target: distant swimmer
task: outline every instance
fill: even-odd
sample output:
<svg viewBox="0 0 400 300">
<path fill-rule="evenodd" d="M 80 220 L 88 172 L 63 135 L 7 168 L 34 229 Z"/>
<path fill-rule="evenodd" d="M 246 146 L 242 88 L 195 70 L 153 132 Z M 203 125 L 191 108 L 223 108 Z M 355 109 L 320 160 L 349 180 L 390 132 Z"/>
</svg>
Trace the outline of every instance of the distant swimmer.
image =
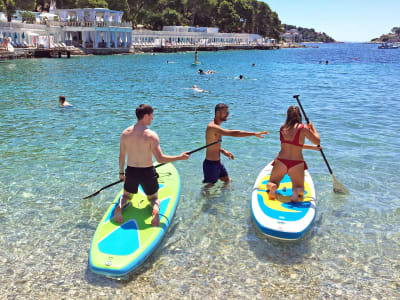
<svg viewBox="0 0 400 300">
<path fill-rule="evenodd" d="M 241 80 L 244 78 L 243 75 L 240 75 L 239 78 Z"/>
<path fill-rule="evenodd" d="M 216 73 L 216 71 L 212 70 L 207 70 L 205 73 L 203 69 L 199 69 L 198 72 L 198 74 L 203 75 L 207 75 Z"/>
<path fill-rule="evenodd" d="M 327 59 L 325 63 L 328 64 L 329 63 Z"/>
<path fill-rule="evenodd" d="M 198 64 L 198 53 L 196 49 L 195 53 L 194 64 Z"/>
<path fill-rule="evenodd" d="M 254 64 L 253 62 L 252 67 L 255 67 L 255 63 Z"/>
<path fill-rule="evenodd" d="M 199 89 L 197 85 L 193 85 L 193 89 L 194 91 L 203 93 L 204 92 L 208 92 L 205 90 L 200 88 Z M 211 92 L 210 90 L 209 92 Z"/>
<path fill-rule="evenodd" d="M 67 101 L 66 100 L 64 95 L 60 95 L 62 96 L 59 96 L 59 102 L 60 106 L 65 107 L 72 107 L 72 105 Z"/>
</svg>

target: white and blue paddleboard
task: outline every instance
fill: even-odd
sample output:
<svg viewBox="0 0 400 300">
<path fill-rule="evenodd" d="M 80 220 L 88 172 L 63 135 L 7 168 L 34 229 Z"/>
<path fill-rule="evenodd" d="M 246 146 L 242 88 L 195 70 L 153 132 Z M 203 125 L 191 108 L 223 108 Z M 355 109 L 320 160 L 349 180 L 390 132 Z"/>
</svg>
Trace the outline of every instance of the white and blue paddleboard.
<svg viewBox="0 0 400 300">
<path fill-rule="evenodd" d="M 180 179 L 177 169 L 170 163 L 157 167 L 157 172 L 160 176 L 158 180 L 159 184 L 158 197 L 160 201 L 160 225 L 156 227 L 151 226 L 152 212 L 150 203 L 140 185 L 138 193 L 133 196 L 127 208 L 123 209 L 122 214 L 124 221 L 122 224 L 115 222 L 113 218 L 115 208 L 118 204 L 119 200 L 122 195 L 122 191 L 118 194 L 100 222 L 94 234 L 89 253 L 89 264 L 90 268 L 93 272 L 111 277 L 124 277 L 143 263 L 158 246 L 167 231 L 175 212 L 179 200 L 180 190 Z"/>
<path fill-rule="evenodd" d="M 306 169 L 304 183 L 305 193 L 303 197 L 299 197 L 298 203 L 291 203 L 292 189 L 292 183 L 290 177 L 286 174 L 282 180 L 276 192 L 276 199 L 270 199 L 267 190 L 266 186 L 269 180 L 273 166 L 271 162 L 260 172 L 256 180 L 252 193 L 251 208 L 252 216 L 257 227 L 263 234 L 273 238 L 284 240 L 296 240 L 302 237 L 310 228 L 316 216 L 316 206 L 315 202 L 316 198 L 314 185 L 311 176 Z"/>
</svg>

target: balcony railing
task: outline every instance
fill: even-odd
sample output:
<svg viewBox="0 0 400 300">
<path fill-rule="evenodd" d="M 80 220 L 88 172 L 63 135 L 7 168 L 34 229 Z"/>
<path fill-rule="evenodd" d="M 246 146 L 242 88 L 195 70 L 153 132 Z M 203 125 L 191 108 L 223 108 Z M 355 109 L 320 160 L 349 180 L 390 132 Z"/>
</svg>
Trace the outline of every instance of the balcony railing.
<svg viewBox="0 0 400 300">
<path fill-rule="evenodd" d="M 119 23 L 115 22 L 103 22 L 95 21 L 97 22 L 91 21 L 63 21 L 59 22 L 51 21 L 48 23 L 51 25 L 61 26 L 80 27 L 117 27 L 128 28 L 132 28 L 132 23 L 130 22 L 123 22 Z"/>
<path fill-rule="evenodd" d="M 83 21 L 46 21 L 31 23 L 23 23 L 18 21 L 8 22 L 0 21 L 0 27 L 13 28 L 19 28 L 40 29 L 44 29 L 46 25 L 49 26 L 59 26 L 82 27 L 113 27 L 128 28 L 132 28 L 132 22 L 123 22 L 119 23 L 115 22 L 105 22 Z"/>
</svg>

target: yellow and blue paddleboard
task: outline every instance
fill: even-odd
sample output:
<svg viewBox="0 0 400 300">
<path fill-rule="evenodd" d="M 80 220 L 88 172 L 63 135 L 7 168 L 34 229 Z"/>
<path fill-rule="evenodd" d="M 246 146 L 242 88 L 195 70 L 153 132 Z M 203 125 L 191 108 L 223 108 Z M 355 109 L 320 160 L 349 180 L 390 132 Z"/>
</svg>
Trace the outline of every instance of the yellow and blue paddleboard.
<svg viewBox="0 0 400 300">
<path fill-rule="evenodd" d="M 311 226 L 315 218 L 316 212 L 316 206 L 315 202 L 316 198 L 314 185 L 309 172 L 305 169 L 305 177 L 304 181 L 305 193 L 303 197 L 299 197 L 298 203 L 291 203 L 292 189 L 292 183 L 290 177 L 286 174 L 282 180 L 276 192 L 276 199 L 272 200 L 269 198 L 266 186 L 269 180 L 273 166 L 271 162 L 260 172 L 255 183 L 252 194 L 251 207 L 252 216 L 258 229 L 264 234 L 270 237 L 283 240 L 296 240 L 302 237 L 308 230 Z"/>
<path fill-rule="evenodd" d="M 179 200 L 180 190 L 180 178 L 177 170 L 170 162 L 157 168 L 159 186 L 158 195 L 160 202 L 160 225 L 156 227 L 151 226 L 152 211 L 150 203 L 140 185 L 138 193 L 133 196 L 128 207 L 123 210 L 122 214 L 124 221 L 121 225 L 113 220 L 114 210 L 117 205 L 122 194 L 122 191 L 118 194 L 100 222 L 94 234 L 90 248 L 89 259 L 89 265 L 91 270 L 96 273 L 112 277 L 123 277 L 143 263 L 153 251 L 157 248 L 168 228 L 174 215 Z"/>
</svg>

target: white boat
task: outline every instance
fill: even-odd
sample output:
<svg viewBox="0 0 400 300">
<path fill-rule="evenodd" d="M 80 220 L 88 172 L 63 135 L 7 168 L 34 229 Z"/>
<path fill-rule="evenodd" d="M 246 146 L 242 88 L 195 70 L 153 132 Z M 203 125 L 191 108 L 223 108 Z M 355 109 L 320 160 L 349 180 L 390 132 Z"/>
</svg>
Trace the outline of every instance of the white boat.
<svg viewBox="0 0 400 300">
<path fill-rule="evenodd" d="M 377 47 L 380 49 L 396 49 L 400 47 L 399 45 L 396 45 L 392 43 L 388 43 L 386 42 L 384 43 L 383 43 L 379 46 Z"/>
</svg>

